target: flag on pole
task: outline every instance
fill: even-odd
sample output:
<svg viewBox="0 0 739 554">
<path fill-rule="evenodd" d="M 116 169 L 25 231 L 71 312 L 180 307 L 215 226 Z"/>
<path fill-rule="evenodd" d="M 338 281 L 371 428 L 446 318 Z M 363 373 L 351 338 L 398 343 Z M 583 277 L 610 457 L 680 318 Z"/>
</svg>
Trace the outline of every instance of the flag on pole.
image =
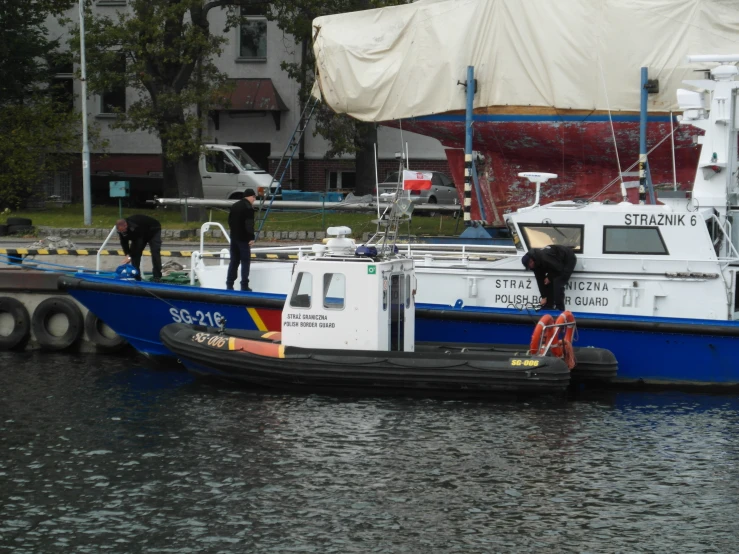
<svg viewBox="0 0 739 554">
<path fill-rule="evenodd" d="M 429 190 L 432 186 L 432 172 L 426 172 L 407 170 L 403 170 L 403 190 Z"/>
</svg>

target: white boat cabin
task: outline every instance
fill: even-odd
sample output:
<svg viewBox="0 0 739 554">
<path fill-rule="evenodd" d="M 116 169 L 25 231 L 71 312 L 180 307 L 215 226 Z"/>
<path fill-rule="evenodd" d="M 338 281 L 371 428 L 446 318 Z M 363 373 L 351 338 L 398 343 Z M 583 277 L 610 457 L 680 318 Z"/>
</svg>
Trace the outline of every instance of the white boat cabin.
<svg viewBox="0 0 739 554">
<path fill-rule="evenodd" d="M 530 249 L 555 244 L 573 247 L 578 262 L 566 290 L 566 307 L 572 311 L 679 318 L 726 320 L 739 319 L 739 185 L 737 181 L 737 130 L 739 123 L 737 66 L 723 64 L 712 69 L 712 79 L 686 82 L 700 91 L 679 91 L 678 98 L 685 111 L 680 124 L 696 126 L 696 140 L 703 145 L 692 192 L 666 194 L 656 205 L 627 202 L 626 186 L 622 190 L 625 201 L 617 203 L 561 201 L 539 206 L 538 187 L 557 175 L 528 173 L 519 174 L 537 185 L 535 204 L 506 215 L 506 222 L 514 238 L 517 254 L 495 260 L 476 260 L 471 255 L 462 265 L 419 260 L 417 266 L 419 281 L 418 302 L 508 308 L 522 308 L 538 304 L 540 296 L 534 275 L 521 266 L 521 256 Z"/>
<path fill-rule="evenodd" d="M 330 239 L 326 245 L 315 245 L 312 256 L 303 257 L 295 263 L 291 287 L 282 312 L 282 345 L 316 349 L 388 351 L 414 351 L 415 314 L 414 295 L 416 284 L 413 260 L 399 257 L 383 258 L 356 255 L 353 241 L 340 235 L 338 239 Z M 330 234 L 335 234 L 337 229 L 329 229 Z"/>
</svg>

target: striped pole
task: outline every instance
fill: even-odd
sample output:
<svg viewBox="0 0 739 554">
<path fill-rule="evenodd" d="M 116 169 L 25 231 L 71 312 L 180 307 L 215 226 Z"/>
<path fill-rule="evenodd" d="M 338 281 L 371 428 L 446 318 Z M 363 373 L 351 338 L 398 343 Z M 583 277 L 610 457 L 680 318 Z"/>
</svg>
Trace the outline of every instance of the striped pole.
<svg viewBox="0 0 739 554">
<path fill-rule="evenodd" d="M 646 194 L 649 193 L 649 204 L 656 204 L 649 168 L 647 156 L 647 127 L 648 87 L 648 67 L 641 67 L 641 74 L 640 120 L 640 144 L 639 167 L 639 179 L 640 183 L 639 188 L 639 203 L 642 204 L 646 203 Z"/>
<path fill-rule="evenodd" d="M 471 177 L 472 169 L 472 155 L 466 153 L 465 156 L 464 191 L 463 210 L 465 223 L 471 222 L 471 205 L 472 175 Z"/>
<path fill-rule="evenodd" d="M 468 225 L 471 221 L 471 202 L 472 180 L 472 144 L 473 134 L 472 130 L 473 108 L 475 88 L 474 77 L 474 66 L 468 66 L 467 71 L 466 96 L 465 135 L 465 161 L 464 184 L 464 198 L 463 203 L 464 221 Z"/>
</svg>

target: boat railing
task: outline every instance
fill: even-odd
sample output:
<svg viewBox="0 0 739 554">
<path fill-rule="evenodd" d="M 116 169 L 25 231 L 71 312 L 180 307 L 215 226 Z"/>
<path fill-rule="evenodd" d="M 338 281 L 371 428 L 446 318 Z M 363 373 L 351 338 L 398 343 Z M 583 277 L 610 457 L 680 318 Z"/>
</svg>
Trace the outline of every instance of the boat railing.
<svg viewBox="0 0 739 554">
<path fill-rule="evenodd" d="M 556 322 L 545 324 L 543 318 L 539 323 L 542 327 L 542 331 L 539 337 L 539 345 L 531 344 L 531 354 L 535 353 L 540 356 L 546 356 L 550 351 L 554 349 L 553 354 L 564 357 L 563 344 L 560 339 L 560 335 L 571 328 L 573 334 L 577 330 L 576 322 L 573 318 L 560 323 L 558 318 Z"/>
<path fill-rule="evenodd" d="M 400 253 L 415 259 L 431 259 L 448 261 L 457 260 L 461 261 L 479 258 L 501 257 L 515 255 L 517 250 L 514 246 L 461 244 L 426 244 L 409 243 L 397 245 Z M 271 253 L 288 254 L 294 254 L 299 257 L 312 252 L 313 243 L 300 245 L 255 247 L 250 250 L 255 254 L 267 254 Z M 223 248 L 207 251 L 205 250 L 204 235 L 208 229 L 208 222 L 201 229 L 201 237 L 200 250 L 193 253 L 195 261 L 205 258 L 219 258 L 223 252 Z M 224 231 L 224 236 L 229 240 L 228 235 L 220 224 L 213 222 Z"/>
<path fill-rule="evenodd" d="M 730 221 L 725 220 L 723 225 L 716 215 L 712 214 L 710 219 L 714 221 L 717 227 L 723 235 L 723 239 L 729 248 L 729 257 L 724 257 L 720 258 L 721 261 L 725 266 L 739 261 L 739 253 L 731 240 L 732 232 L 732 226 Z"/>
<path fill-rule="evenodd" d="M 210 230 L 211 227 L 218 227 L 225 238 L 228 244 L 230 244 L 230 237 L 228 233 L 224 227 L 220 222 L 209 221 L 202 224 L 200 231 L 200 252 L 205 252 L 205 244 L 204 242 L 206 233 Z"/>
<path fill-rule="evenodd" d="M 101 254 L 105 249 L 105 247 L 113 235 L 117 233 L 117 229 L 114 225 L 112 229 L 98 250 L 96 257 L 96 266 L 95 270 L 96 274 L 100 274 L 101 260 Z"/>
</svg>

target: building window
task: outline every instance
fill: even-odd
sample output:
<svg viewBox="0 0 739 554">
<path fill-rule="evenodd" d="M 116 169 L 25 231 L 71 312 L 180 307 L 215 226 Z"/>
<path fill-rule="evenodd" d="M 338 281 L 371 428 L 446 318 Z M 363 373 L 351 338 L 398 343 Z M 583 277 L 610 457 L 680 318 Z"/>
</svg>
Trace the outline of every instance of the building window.
<svg viewBox="0 0 739 554">
<path fill-rule="evenodd" d="M 59 202 L 70 203 L 72 199 L 71 190 L 71 177 L 68 171 L 58 171 L 48 175 L 43 184 L 44 188 L 44 193 L 46 200 Z"/>
<path fill-rule="evenodd" d="M 126 96 L 125 75 L 126 63 L 124 54 L 120 54 L 117 59 L 111 70 L 115 72 L 119 77 L 115 80 L 119 82 L 109 90 L 101 94 L 101 102 L 100 113 L 106 115 L 110 114 L 125 113 L 126 109 Z"/>
<path fill-rule="evenodd" d="M 323 285 L 324 297 L 323 304 L 325 309 L 334 309 L 339 310 L 343 309 L 345 304 L 346 287 L 345 275 L 338 273 L 328 273 L 324 275 L 324 281 Z"/>
<path fill-rule="evenodd" d="M 74 87 L 73 62 L 70 53 L 54 55 L 49 61 L 52 73 L 54 74 L 50 89 L 52 98 L 55 104 L 55 109 L 61 112 L 71 112 L 74 108 Z"/>
<path fill-rule="evenodd" d="M 125 6 L 127 2 L 125 1 L 127 0 L 98 0 L 96 4 L 98 6 Z"/>
<path fill-rule="evenodd" d="M 577 253 L 582 252 L 583 242 L 583 225 L 526 224 L 520 223 L 519 226 L 528 250 L 535 248 L 542 248 L 549 245 L 558 245 L 571 247 Z"/>
<path fill-rule="evenodd" d="M 246 17 L 246 21 L 241 23 L 239 31 L 239 60 L 248 61 L 265 61 L 267 57 L 267 20 L 265 16 L 265 9 L 264 5 L 254 5 L 250 6 L 241 6 L 241 13 L 242 17 Z"/>
<path fill-rule="evenodd" d="M 667 255 L 668 251 L 665 244 L 658 227 L 639 227 L 627 226 L 629 227 L 604 226 L 604 236 L 603 253 L 610 254 L 636 254 Z"/>
<path fill-rule="evenodd" d="M 355 189 L 355 172 L 351 171 L 327 171 L 327 190 L 340 190 Z"/>
</svg>

